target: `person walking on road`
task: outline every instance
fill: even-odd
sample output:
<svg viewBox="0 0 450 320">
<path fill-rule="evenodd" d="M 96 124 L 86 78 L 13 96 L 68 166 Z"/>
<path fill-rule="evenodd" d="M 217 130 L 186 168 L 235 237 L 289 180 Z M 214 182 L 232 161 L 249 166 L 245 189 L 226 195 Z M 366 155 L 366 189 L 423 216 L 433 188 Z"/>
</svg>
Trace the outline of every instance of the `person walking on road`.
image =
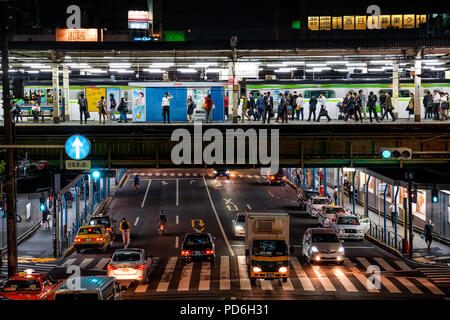
<svg viewBox="0 0 450 320">
<path fill-rule="evenodd" d="M 429 219 L 427 224 L 425 224 L 424 231 L 425 237 L 425 241 L 429 250 L 430 250 L 432 241 L 432 237 L 434 226 L 431 219 Z"/>
<path fill-rule="evenodd" d="M 173 96 L 168 92 L 166 92 L 164 97 L 162 99 L 162 108 L 163 122 L 166 123 L 166 114 L 167 116 L 167 122 L 170 123 L 170 100 L 174 99 L 173 98 Z"/>
<path fill-rule="evenodd" d="M 98 101 L 97 106 L 99 114 L 99 123 L 101 123 L 101 119 L 103 115 L 103 122 L 105 125 L 106 121 L 107 112 L 106 109 L 106 102 L 104 96 L 101 96 L 101 99 Z"/>
<path fill-rule="evenodd" d="M 334 200 L 334 204 L 337 204 L 338 196 L 338 188 L 335 184 L 333 194 Z"/>
<path fill-rule="evenodd" d="M 140 179 L 138 175 L 137 174 L 134 178 L 134 183 L 135 189 L 136 191 L 139 187 L 140 183 Z"/>
<path fill-rule="evenodd" d="M 129 246 L 130 240 L 131 226 L 129 222 L 127 221 L 125 217 L 124 217 L 121 222 L 119 228 L 122 233 L 122 241 L 125 249 Z"/>
<path fill-rule="evenodd" d="M 80 124 L 82 124 L 83 120 L 83 114 L 84 116 L 85 124 L 87 124 L 87 120 L 88 104 L 87 99 L 85 98 L 83 93 L 81 93 L 80 97 L 78 100 L 80 116 Z"/>
<path fill-rule="evenodd" d="M 393 228 L 395 226 L 395 222 L 396 214 L 395 206 L 394 202 L 391 202 L 390 206 L 391 222 Z"/>
</svg>

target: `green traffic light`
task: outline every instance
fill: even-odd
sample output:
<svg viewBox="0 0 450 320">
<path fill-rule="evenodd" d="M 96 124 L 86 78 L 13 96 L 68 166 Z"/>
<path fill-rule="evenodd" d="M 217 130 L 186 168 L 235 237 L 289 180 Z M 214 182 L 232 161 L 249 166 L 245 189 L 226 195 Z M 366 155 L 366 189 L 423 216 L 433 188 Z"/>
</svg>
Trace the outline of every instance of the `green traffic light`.
<svg viewBox="0 0 450 320">
<path fill-rule="evenodd" d="M 100 176 L 100 171 L 96 170 L 92 172 L 92 176 L 94 179 L 98 179 Z"/>
<path fill-rule="evenodd" d="M 391 158 L 392 154 L 390 150 L 383 150 L 381 154 L 384 159 L 388 159 Z"/>
</svg>

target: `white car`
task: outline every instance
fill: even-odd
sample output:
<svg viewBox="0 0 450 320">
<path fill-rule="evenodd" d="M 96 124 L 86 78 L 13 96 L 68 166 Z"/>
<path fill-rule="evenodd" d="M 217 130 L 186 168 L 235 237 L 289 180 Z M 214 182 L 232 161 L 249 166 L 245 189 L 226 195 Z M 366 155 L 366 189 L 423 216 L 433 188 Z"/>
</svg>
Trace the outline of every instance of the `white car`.
<svg viewBox="0 0 450 320">
<path fill-rule="evenodd" d="M 328 228 L 331 227 L 331 222 L 335 215 L 341 213 L 346 213 L 346 209 L 340 206 L 325 205 L 327 206 L 322 206 L 321 210 L 318 211 L 318 222 L 320 226 Z"/>
<path fill-rule="evenodd" d="M 331 222 L 331 228 L 335 230 L 338 235 L 340 239 L 349 239 L 360 240 L 360 241 L 364 240 L 364 234 L 365 234 L 363 226 L 359 222 L 359 220 L 357 216 L 351 214 L 347 214 L 337 213 L 333 218 Z"/>
<path fill-rule="evenodd" d="M 245 213 L 240 213 L 236 214 L 232 221 L 233 225 L 233 231 L 235 236 L 245 236 Z"/>
<path fill-rule="evenodd" d="M 302 251 L 302 256 L 310 263 L 331 262 L 335 262 L 343 265 L 345 257 L 345 252 L 340 240 L 335 231 L 329 228 L 308 228 L 303 236 Z"/>
<path fill-rule="evenodd" d="M 144 249 L 120 249 L 115 251 L 107 267 L 107 275 L 114 278 L 119 281 L 124 280 L 134 280 L 142 282 L 148 282 L 152 269 L 152 255 L 148 256 Z"/>
<path fill-rule="evenodd" d="M 328 198 L 320 196 L 316 196 L 311 198 L 307 201 L 306 208 L 307 213 L 312 217 L 318 217 L 319 212 L 323 206 L 329 204 L 329 202 Z"/>
</svg>

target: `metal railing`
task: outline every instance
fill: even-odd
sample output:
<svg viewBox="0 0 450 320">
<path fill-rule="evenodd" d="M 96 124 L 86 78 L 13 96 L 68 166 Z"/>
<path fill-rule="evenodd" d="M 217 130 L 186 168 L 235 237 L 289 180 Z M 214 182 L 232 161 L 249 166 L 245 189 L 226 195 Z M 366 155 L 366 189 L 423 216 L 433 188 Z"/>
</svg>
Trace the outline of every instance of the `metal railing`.
<svg viewBox="0 0 450 320">
<path fill-rule="evenodd" d="M 369 228 L 368 233 L 377 240 L 378 240 L 389 246 L 401 251 L 403 251 L 403 239 L 404 238 L 399 235 L 395 236 L 395 233 L 387 229 L 387 227 L 385 231 L 385 228 L 369 220 L 370 225 Z"/>
</svg>

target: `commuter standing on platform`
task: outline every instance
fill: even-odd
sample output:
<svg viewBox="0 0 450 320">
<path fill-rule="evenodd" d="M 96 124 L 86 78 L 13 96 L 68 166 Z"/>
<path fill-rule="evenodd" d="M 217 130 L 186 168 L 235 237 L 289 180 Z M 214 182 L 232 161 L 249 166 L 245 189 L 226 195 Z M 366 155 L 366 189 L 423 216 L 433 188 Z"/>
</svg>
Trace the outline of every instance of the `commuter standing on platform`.
<svg viewBox="0 0 450 320">
<path fill-rule="evenodd" d="M 301 120 L 304 120 L 304 112 L 303 114 L 304 106 L 305 102 L 302 94 L 300 93 L 296 100 L 296 119 L 299 120 L 301 113 Z"/>
<path fill-rule="evenodd" d="M 357 117 L 355 104 L 356 104 L 354 96 L 349 92 L 347 95 L 345 103 L 347 104 L 347 112 L 345 117 L 344 120 L 347 121 L 349 116 L 353 116 L 355 121 L 358 121 L 358 117 Z M 345 111 L 344 112 L 345 114 Z"/>
<path fill-rule="evenodd" d="M 366 112 L 367 98 L 363 91 L 364 90 L 359 90 L 359 98 L 361 102 L 361 108 L 363 111 L 364 116 L 364 120 L 368 119 L 367 118 Z"/>
<path fill-rule="evenodd" d="M 270 119 L 273 115 L 273 97 L 270 96 L 270 92 L 267 92 L 267 94 L 264 98 L 264 103 L 265 107 L 263 115 L 263 123 L 265 123 L 266 119 L 266 115 L 267 117 L 267 123 L 270 123 Z"/>
<path fill-rule="evenodd" d="M 111 121 L 115 120 L 116 101 L 113 94 L 111 92 L 110 97 L 110 119 Z"/>
<path fill-rule="evenodd" d="M 449 107 L 448 96 L 446 96 L 444 92 L 440 92 L 440 120 L 446 120 L 449 118 L 448 113 Z"/>
<path fill-rule="evenodd" d="M 383 116 L 386 112 L 386 93 L 382 91 L 379 96 L 380 102 L 381 116 Z M 388 115 L 385 116 L 388 118 Z"/>
<path fill-rule="evenodd" d="M 99 111 L 99 123 L 101 123 L 101 118 L 103 115 L 104 122 L 103 122 L 105 125 L 106 121 L 107 112 L 106 109 L 106 102 L 104 96 L 101 96 L 101 99 L 98 101 L 97 106 L 97 107 Z"/>
<path fill-rule="evenodd" d="M 427 119 L 429 115 L 428 105 L 429 97 L 430 92 L 427 90 L 425 90 L 424 94 L 423 101 L 422 101 L 425 112 L 424 120 L 425 119 Z"/>
<path fill-rule="evenodd" d="M 38 123 L 39 119 L 39 115 L 41 110 L 38 102 L 36 102 L 34 106 L 33 104 L 32 111 L 33 121 L 37 123 Z"/>
<path fill-rule="evenodd" d="M 396 119 L 393 113 L 394 107 L 393 107 L 391 98 L 389 94 L 390 93 L 386 93 L 386 97 L 385 112 L 382 117 L 380 121 L 382 121 L 386 115 L 386 118 L 388 113 L 392 116 L 393 122 L 396 120 Z"/>
<path fill-rule="evenodd" d="M 204 106 L 207 108 L 205 108 L 206 114 L 206 123 L 210 123 L 212 120 L 212 109 L 214 108 L 213 101 L 210 94 L 209 93 L 207 97 L 205 97 L 205 102 Z"/>
<path fill-rule="evenodd" d="M 257 118 L 256 118 L 258 121 L 262 119 L 263 114 L 264 110 L 264 99 L 266 95 L 266 93 L 265 93 L 259 97 L 256 102 L 257 110 Z"/>
<path fill-rule="evenodd" d="M 167 116 L 167 122 L 170 123 L 170 100 L 174 99 L 173 98 L 169 93 L 170 92 L 166 92 L 164 97 L 162 99 L 162 108 L 163 120 L 165 124 L 166 122 L 166 114 Z"/>
<path fill-rule="evenodd" d="M 411 97 L 407 107 L 406 110 L 407 112 L 408 110 L 408 120 L 410 120 L 411 115 L 414 115 L 414 94 L 412 93 L 410 93 L 410 97 Z"/>
<path fill-rule="evenodd" d="M 433 111 L 433 119 L 435 120 L 439 120 L 439 113 L 438 113 L 440 102 L 440 95 L 438 91 L 436 90 L 434 90 L 433 93 L 433 100 L 434 104 Z"/>
<path fill-rule="evenodd" d="M 363 118 L 361 112 L 361 100 L 359 96 L 355 93 L 352 95 L 354 96 L 355 104 L 355 120 L 358 121 L 358 119 L 362 122 L 363 122 Z"/>
<path fill-rule="evenodd" d="M 84 114 L 85 122 L 87 125 L 87 121 L 88 103 L 86 98 L 85 98 L 83 93 L 81 93 L 80 97 L 78 100 L 80 115 L 80 123 L 81 125 L 83 120 L 83 116 Z"/>
<path fill-rule="evenodd" d="M 227 96 L 225 94 L 224 99 L 224 110 L 226 118 L 227 120 L 229 116 L 228 111 L 229 113 L 229 100 Z"/>
<path fill-rule="evenodd" d="M 127 120 L 127 116 L 128 108 L 127 104 L 125 100 L 125 98 L 121 98 L 121 101 L 119 105 L 118 110 L 120 112 L 119 123 L 122 123 L 123 120 L 126 124 L 128 122 Z"/>
<path fill-rule="evenodd" d="M 367 105 L 369 114 L 370 122 L 374 122 L 372 120 L 372 112 L 377 123 L 378 122 L 379 122 L 378 116 L 376 108 L 377 96 L 371 91 L 369 95 Z"/>
<path fill-rule="evenodd" d="M 292 115 L 291 120 L 294 120 L 294 117 L 297 112 L 296 108 L 297 106 L 297 100 L 298 96 L 296 91 L 295 90 L 292 96 Z"/>
<path fill-rule="evenodd" d="M 196 109 L 196 105 L 191 95 L 189 95 L 187 101 L 187 106 L 188 122 L 191 123 L 192 123 L 192 116 L 194 109 L 195 107 Z"/>
<path fill-rule="evenodd" d="M 307 121 L 309 121 L 311 120 L 311 116 L 313 113 L 313 121 L 317 120 L 316 119 L 316 106 L 318 101 L 314 94 L 312 94 L 310 99 L 309 102 L 309 116 Z"/>
<path fill-rule="evenodd" d="M 244 122 L 246 116 L 251 124 L 252 120 L 248 114 L 247 112 L 248 110 L 249 102 L 245 94 L 242 94 L 242 102 L 241 119 L 241 123 L 245 123 Z"/>
<path fill-rule="evenodd" d="M 249 96 L 248 105 L 248 112 L 249 116 L 252 116 L 253 114 L 253 119 L 256 120 L 257 114 L 256 106 L 255 99 L 252 92 L 251 94 L 250 92 Z"/>
</svg>

